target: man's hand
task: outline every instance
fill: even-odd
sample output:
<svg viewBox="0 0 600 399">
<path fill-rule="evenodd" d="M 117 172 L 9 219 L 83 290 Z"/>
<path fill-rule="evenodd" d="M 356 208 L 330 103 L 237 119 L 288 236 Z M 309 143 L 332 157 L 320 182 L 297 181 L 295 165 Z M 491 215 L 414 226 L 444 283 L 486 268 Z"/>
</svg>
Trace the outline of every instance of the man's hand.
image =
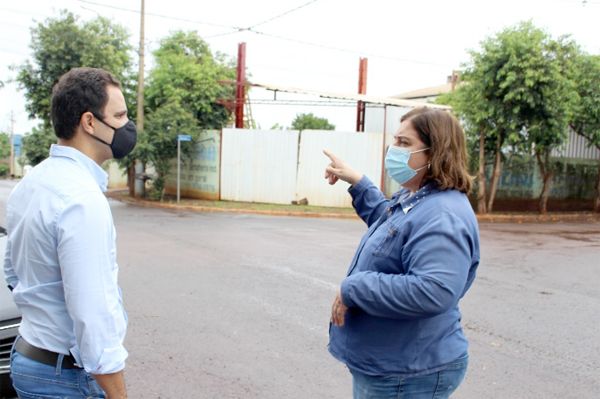
<svg viewBox="0 0 600 399">
<path fill-rule="evenodd" d="M 335 325 L 341 327 L 344 325 L 345 317 L 348 307 L 343 303 L 341 295 L 341 289 L 337 294 L 332 307 L 331 322 Z"/>
<path fill-rule="evenodd" d="M 363 175 L 353 169 L 347 164 L 328 150 L 323 150 L 324 154 L 332 161 L 327 167 L 325 171 L 325 178 L 328 179 L 329 184 L 332 185 L 336 183 L 340 179 L 352 185 L 354 185 L 360 181 Z"/>
<path fill-rule="evenodd" d="M 93 376 L 98 384 L 104 391 L 106 395 L 106 399 L 126 399 L 127 397 L 123 370 L 119 372 L 110 374 L 94 374 Z"/>
</svg>

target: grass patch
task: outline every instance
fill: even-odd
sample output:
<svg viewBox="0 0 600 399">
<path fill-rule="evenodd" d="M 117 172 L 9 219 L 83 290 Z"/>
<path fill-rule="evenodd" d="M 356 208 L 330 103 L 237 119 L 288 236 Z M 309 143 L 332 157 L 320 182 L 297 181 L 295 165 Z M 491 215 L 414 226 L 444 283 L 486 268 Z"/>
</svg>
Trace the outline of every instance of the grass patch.
<svg viewBox="0 0 600 399">
<path fill-rule="evenodd" d="M 225 209 L 241 209 L 267 211 L 297 212 L 310 213 L 354 214 L 355 212 L 353 208 L 324 207 L 320 206 L 302 205 L 291 205 L 248 202 L 226 201 L 218 201 L 191 199 L 181 199 L 179 205 L 186 206 L 195 206 L 216 208 Z M 166 197 L 163 203 L 176 204 L 176 198 L 170 197 Z"/>
<path fill-rule="evenodd" d="M 250 202 L 226 201 L 206 200 L 182 198 L 178 204 L 175 196 L 167 195 L 162 202 L 158 201 L 144 200 L 152 203 L 161 204 L 178 205 L 183 207 L 197 207 L 216 208 L 224 210 L 230 209 L 241 210 L 246 210 L 286 212 L 291 212 L 311 214 L 328 214 L 351 215 L 356 215 L 353 208 L 328 207 L 307 205 L 277 204 Z M 113 191 L 108 195 L 116 199 L 131 200 L 127 191 Z"/>
</svg>

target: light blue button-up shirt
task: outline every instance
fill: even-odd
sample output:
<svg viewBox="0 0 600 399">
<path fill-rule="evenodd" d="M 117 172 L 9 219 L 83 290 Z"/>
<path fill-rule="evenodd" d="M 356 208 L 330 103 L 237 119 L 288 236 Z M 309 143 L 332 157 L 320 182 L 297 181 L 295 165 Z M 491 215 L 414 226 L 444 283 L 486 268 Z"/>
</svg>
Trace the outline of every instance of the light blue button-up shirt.
<svg viewBox="0 0 600 399">
<path fill-rule="evenodd" d="M 50 150 L 50 157 L 31 170 L 13 190 L 7 204 L 7 220 L 8 238 L 4 267 L 6 282 L 13 287 L 13 297 L 22 314 L 22 322 L 19 333 L 32 345 L 66 355 L 70 353 L 86 371 L 95 374 L 107 374 L 117 372 L 124 368 L 127 355 L 123 342 L 126 331 L 127 319 L 117 281 L 118 267 L 116 260 L 116 235 L 109 205 L 103 193 L 107 186 L 107 175 L 98 164 L 74 148 L 54 144 Z"/>
</svg>

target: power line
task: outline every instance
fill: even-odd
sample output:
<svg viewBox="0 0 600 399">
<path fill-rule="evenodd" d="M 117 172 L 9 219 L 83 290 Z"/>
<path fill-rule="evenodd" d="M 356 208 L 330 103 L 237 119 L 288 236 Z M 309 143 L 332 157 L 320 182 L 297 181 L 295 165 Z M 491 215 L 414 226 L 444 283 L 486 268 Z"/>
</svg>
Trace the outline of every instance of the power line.
<svg viewBox="0 0 600 399">
<path fill-rule="evenodd" d="M 145 15 L 166 19 L 202 25 L 217 27 L 233 29 L 238 29 L 237 27 L 214 23 L 204 21 L 194 20 L 183 18 L 154 13 L 146 12 Z M 139 10 L 109 5 L 91 1 L 85 0 L 78 0 L 79 2 L 97 6 L 107 8 L 128 12 L 140 14 Z"/>
<path fill-rule="evenodd" d="M 236 28 L 236 29 L 221 33 L 207 36 L 203 37 L 206 39 L 210 39 L 213 38 L 226 36 L 242 32 L 242 31 L 246 31 L 248 29 L 240 28 Z"/>
<path fill-rule="evenodd" d="M 451 68 L 452 66 L 444 64 L 389 56 L 333 46 L 291 38 L 256 30 L 252 27 L 266 23 L 295 11 L 309 5 L 319 0 L 313 0 L 263 21 L 257 24 L 246 27 L 231 26 L 203 21 L 198 21 L 182 18 L 153 13 L 145 13 L 148 15 L 160 18 L 186 22 L 197 24 L 225 28 L 229 31 L 204 37 L 209 38 L 221 37 L 243 32 L 251 32 L 258 36 L 263 36 L 298 44 L 346 53 L 388 60 L 398 62 L 428 65 L 446 68 Z M 134 13 L 139 13 L 139 10 L 108 5 L 88 0 L 77 0 L 80 2 L 99 6 Z"/>
<path fill-rule="evenodd" d="M 319 0 L 311 0 L 301 5 L 276 15 L 258 23 L 251 25 L 248 29 L 254 28 L 261 25 L 271 22 L 275 20 L 283 17 L 287 15 L 305 7 L 318 1 Z"/>
<path fill-rule="evenodd" d="M 366 52 L 361 52 L 356 50 L 338 47 L 311 42 L 276 35 L 250 29 L 249 32 L 285 41 L 292 42 L 304 45 L 342 52 L 354 54 L 375 58 L 385 59 L 399 62 L 412 63 L 436 66 L 448 68 L 449 65 L 403 58 L 394 57 Z"/>
</svg>

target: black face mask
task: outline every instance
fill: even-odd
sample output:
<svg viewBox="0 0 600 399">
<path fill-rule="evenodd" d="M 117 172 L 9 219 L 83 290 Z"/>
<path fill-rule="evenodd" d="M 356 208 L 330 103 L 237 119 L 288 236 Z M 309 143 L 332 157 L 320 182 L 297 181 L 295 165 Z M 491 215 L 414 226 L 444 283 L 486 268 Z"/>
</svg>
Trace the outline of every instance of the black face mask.
<svg viewBox="0 0 600 399">
<path fill-rule="evenodd" d="M 114 134 L 112 143 L 108 143 L 93 134 L 92 137 L 110 147 L 114 158 L 121 159 L 130 153 L 135 147 L 137 139 L 137 133 L 135 124 L 130 120 L 124 125 L 122 127 L 116 128 L 108 124 L 101 118 L 94 114 L 94 117 L 107 126 L 114 130 Z"/>
</svg>

